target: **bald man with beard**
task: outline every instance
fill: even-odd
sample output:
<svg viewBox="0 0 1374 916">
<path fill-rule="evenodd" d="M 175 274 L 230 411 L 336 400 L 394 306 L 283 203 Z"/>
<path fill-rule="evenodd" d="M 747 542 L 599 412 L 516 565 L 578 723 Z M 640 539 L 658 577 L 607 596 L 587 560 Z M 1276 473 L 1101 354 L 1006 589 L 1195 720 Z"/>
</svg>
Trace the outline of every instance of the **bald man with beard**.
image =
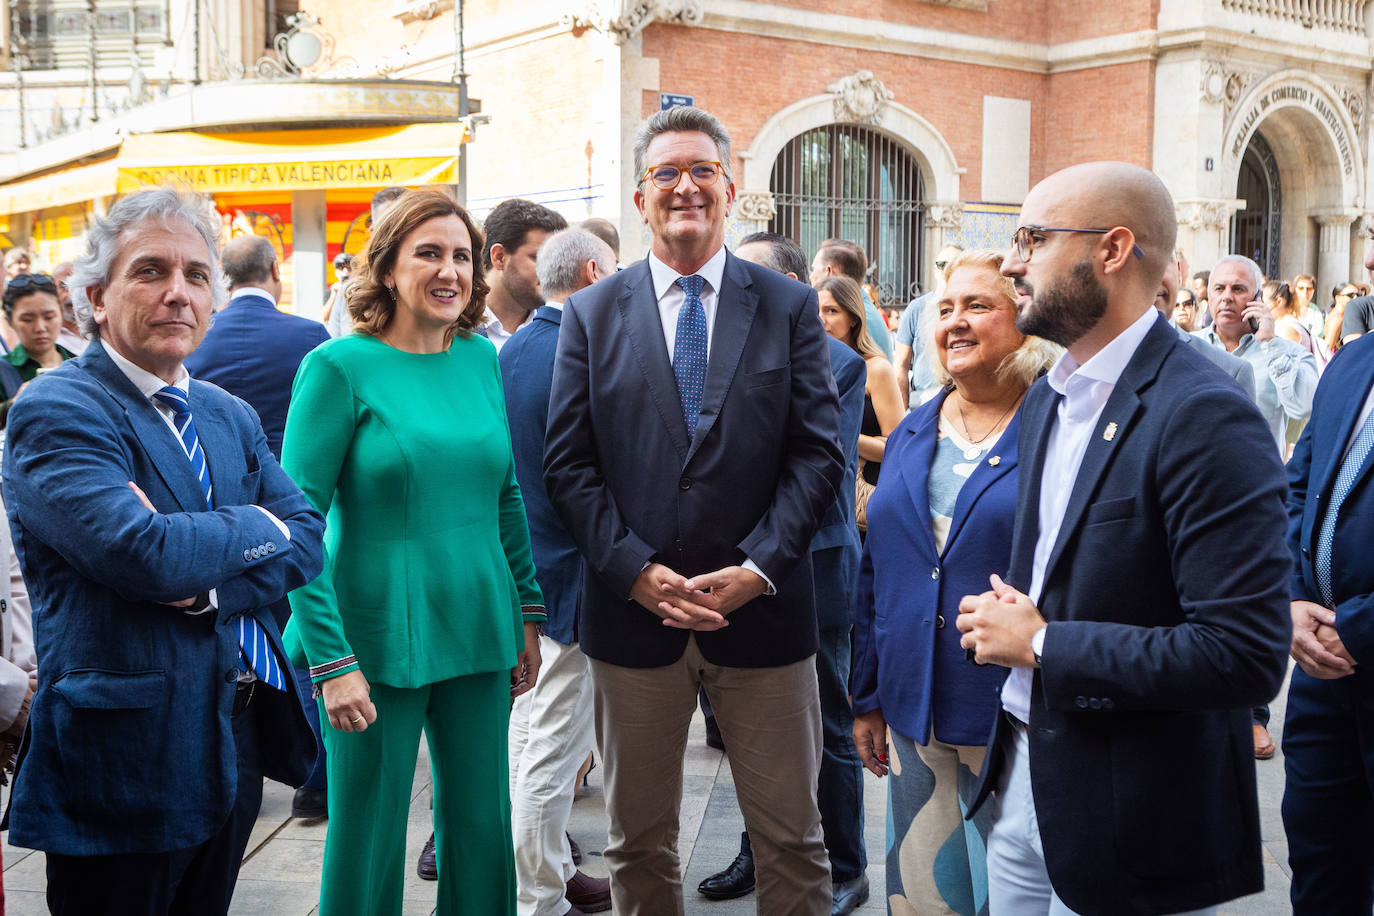
<svg viewBox="0 0 1374 916">
<path fill-rule="evenodd" d="M 994 826 L 988 842 L 989 905 L 992 915 L 1214 913 L 1216 905 L 1264 886 L 1249 708 L 1273 699 L 1285 674 L 1289 627 L 1283 472 L 1263 418 L 1228 376 L 1183 341 L 1151 304 L 1175 245 L 1174 202 L 1153 172 L 1121 163 L 1092 163 L 1066 169 L 1045 179 L 1028 195 L 1002 269 L 1018 289 L 1018 329 L 1062 344 L 1068 352 L 1027 394 L 1021 414 L 1019 494 L 1010 568 L 1004 581 L 992 570 L 989 592 L 964 597 L 957 625 L 975 660 L 1011 668 L 973 811 L 995 790 Z"/>
</svg>

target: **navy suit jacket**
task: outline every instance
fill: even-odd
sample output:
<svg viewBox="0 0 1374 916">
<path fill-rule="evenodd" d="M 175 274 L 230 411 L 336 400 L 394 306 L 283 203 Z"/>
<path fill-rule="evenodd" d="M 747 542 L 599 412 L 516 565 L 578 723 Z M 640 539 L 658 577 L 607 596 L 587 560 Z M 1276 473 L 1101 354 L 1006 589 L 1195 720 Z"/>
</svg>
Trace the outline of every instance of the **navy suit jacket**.
<svg viewBox="0 0 1374 916">
<path fill-rule="evenodd" d="M 1328 366 L 1316 391 L 1312 415 L 1289 461 L 1288 540 L 1293 562 L 1291 599 L 1323 604 L 1313 567 L 1317 538 L 1345 451 L 1374 380 L 1374 336 L 1367 335 L 1341 348 Z M 1349 654 L 1361 665 L 1355 674 L 1331 683 L 1356 684 L 1366 697 L 1374 692 L 1374 680 L 1367 669 L 1374 667 L 1374 565 L 1369 558 L 1374 540 L 1374 489 L 1369 485 L 1374 458 L 1373 452 L 1360 467 L 1356 481 L 1339 509 L 1334 534 L 1331 564 L 1336 629 Z"/>
<path fill-rule="evenodd" d="M 1007 670 L 968 662 L 955 624 L 961 597 L 987 591 L 990 573 L 1004 574 L 1010 562 L 1013 522 L 1016 513 L 1019 412 L 959 490 L 944 553 L 937 553 L 929 502 L 929 473 L 937 445 L 939 414 L 948 393 L 944 391 L 906 416 L 887 440 L 881 480 L 869 503 L 869 523 L 857 600 L 852 687 L 854 713 L 861 714 L 880 709 L 893 730 L 923 745 L 929 743 L 933 718 L 935 738 L 950 744 L 971 745 L 983 743 L 1000 706 L 998 693 Z"/>
<path fill-rule="evenodd" d="M 855 514 L 855 480 L 857 475 L 858 437 L 862 425 L 867 369 L 865 360 L 846 344 L 827 336 L 831 369 L 838 392 L 840 412 L 840 441 L 845 451 L 845 469 L 837 500 L 826 509 L 819 529 L 812 539 L 811 548 L 817 618 L 820 629 L 847 629 L 853 625 L 853 601 L 857 583 L 861 549 Z"/>
<path fill-rule="evenodd" d="M 252 613 L 268 634 L 279 663 L 287 668 L 278 630 L 266 606 L 319 574 L 324 521 L 276 463 L 251 408 L 214 386 L 191 380 L 189 398 L 198 437 L 207 459 L 216 506 L 211 510 L 177 436 L 95 340 L 83 354 L 35 380 L 10 411 L 2 487 L 15 544 L 32 601 L 39 681 L 22 747 L 9 816 L 13 843 L 68 855 L 151 853 L 194 847 L 221 829 L 235 800 L 237 772 L 231 715 L 241 661 L 236 617 Z M 287 693 L 260 686 L 253 701 L 262 704 L 259 739 L 263 775 L 295 786 L 304 781 L 317 749 L 291 678 Z M 204 593 L 216 588 L 219 609 L 192 616 L 164 603 Z M 158 510 L 150 513 L 128 487 L 134 481 Z M 267 510 L 289 527 L 290 539 L 255 505 Z"/>
<path fill-rule="evenodd" d="M 537 581 L 543 594 L 547 616 L 545 635 L 567 646 L 578 640 L 577 615 L 581 586 L 582 562 L 576 546 L 550 502 L 543 476 L 544 449 L 554 362 L 563 310 L 541 305 L 531 323 L 517 331 L 501 349 L 499 358 L 511 435 L 516 475 L 528 520 Z"/>
<path fill-rule="evenodd" d="M 824 512 L 837 498 L 844 471 L 837 398 L 814 290 L 792 279 L 727 255 L 715 319 L 700 417 L 694 437 L 688 438 L 647 259 L 571 296 L 566 302 L 554 372 L 544 471 L 550 497 L 590 568 L 582 588 L 581 647 L 592 658 L 628 667 L 657 667 L 675 662 L 686 648 L 689 631 L 671 628 L 628 596 L 646 563 L 657 560 L 686 577 L 753 560 L 775 584 L 777 595 L 758 598 L 733 611 L 725 629 L 695 634 L 703 655 L 714 664 L 744 667 L 778 666 L 798 661 L 816 652 L 818 637 L 809 549 Z"/>
<path fill-rule="evenodd" d="M 227 307 L 214 315 L 211 326 L 200 346 L 184 363 L 193 378 L 213 383 L 249 403 L 258 414 L 272 454 L 279 459 L 292 387 L 300 362 L 309 351 L 331 338 L 321 322 L 284 313 L 270 299 L 255 295 L 245 295 L 232 300 Z"/>
<path fill-rule="evenodd" d="M 1250 709 L 1274 698 L 1286 671 L 1290 629 L 1288 594 L 1291 563 L 1284 541 L 1284 479 L 1266 422 L 1228 376 L 1181 340 L 1159 315 L 1113 389 L 1092 433 L 1044 573 L 1038 608 L 1048 622 L 1041 668 L 1034 672 L 1029 729 L 1031 782 L 1049 878 L 1064 904 L 1086 916 L 1175 912 L 1199 908 L 1261 890 L 1263 881 Z M 1029 591 L 1038 536 L 1040 489 L 1048 438 L 1060 398 L 1043 379 L 1032 387 L 1021 410 L 1019 494 L 1009 584 Z M 1001 774 L 1001 754 L 988 752 L 974 810 Z M 999 714 L 993 741 L 1010 726 Z"/>
</svg>

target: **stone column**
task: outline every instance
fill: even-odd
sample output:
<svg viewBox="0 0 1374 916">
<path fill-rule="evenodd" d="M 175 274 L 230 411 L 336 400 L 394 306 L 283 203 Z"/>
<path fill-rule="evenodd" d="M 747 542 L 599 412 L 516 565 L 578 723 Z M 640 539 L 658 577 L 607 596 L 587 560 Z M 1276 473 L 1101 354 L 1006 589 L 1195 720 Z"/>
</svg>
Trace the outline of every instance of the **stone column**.
<svg viewBox="0 0 1374 916">
<path fill-rule="evenodd" d="M 775 202 L 771 191 L 765 190 L 740 191 L 736 197 L 732 213 L 734 228 L 730 235 L 739 238 L 754 232 L 766 230 L 776 212 Z"/>
<path fill-rule="evenodd" d="M 1176 201 L 1176 211 L 1178 219 L 1178 232 L 1177 247 L 1182 248 L 1194 272 L 1208 270 L 1224 255 L 1229 253 L 1229 223 L 1232 216 L 1246 205 L 1242 199 L 1193 199 Z"/>
<path fill-rule="evenodd" d="M 1361 215 L 1360 211 L 1341 209 L 1312 212 L 1320 227 L 1317 266 L 1317 300 L 1325 304 L 1325 296 L 1333 285 L 1350 281 L 1361 282 L 1364 271 L 1358 264 L 1351 236 L 1351 227 Z"/>
<path fill-rule="evenodd" d="M 317 319 L 327 296 L 326 269 L 327 248 L 326 235 L 326 191 L 292 191 L 292 230 L 293 248 L 291 260 L 292 275 L 290 308 L 296 314 Z"/>
</svg>

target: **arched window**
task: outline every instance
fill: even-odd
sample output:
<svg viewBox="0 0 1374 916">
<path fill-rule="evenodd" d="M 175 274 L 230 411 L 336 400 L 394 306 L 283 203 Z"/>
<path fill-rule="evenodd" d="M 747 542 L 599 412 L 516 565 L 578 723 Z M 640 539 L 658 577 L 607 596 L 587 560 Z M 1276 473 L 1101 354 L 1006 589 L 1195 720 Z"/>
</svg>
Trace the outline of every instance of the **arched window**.
<svg viewBox="0 0 1374 916">
<path fill-rule="evenodd" d="M 917 160 L 893 138 L 873 128 L 848 124 L 830 124 L 801 133 L 786 144 L 776 158 L 770 181 L 776 211 L 769 230 L 795 239 L 810 256 L 825 238 L 840 237 L 856 242 L 867 252 L 870 263 L 869 281 L 877 284 L 885 302 L 906 302 L 922 290 L 922 257 L 925 180 Z"/>
<path fill-rule="evenodd" d="M 1280 276 L 1282 208 L 1282 189 L 1276 157 L 1265 137 L 1256 130 L 1243 156 L 1235 197 L 1246 200 L 1246 207 L 1231 217 L 1229 251 L 1246 255 L 1256 261 L 1266 276 Z"/>
</svg>

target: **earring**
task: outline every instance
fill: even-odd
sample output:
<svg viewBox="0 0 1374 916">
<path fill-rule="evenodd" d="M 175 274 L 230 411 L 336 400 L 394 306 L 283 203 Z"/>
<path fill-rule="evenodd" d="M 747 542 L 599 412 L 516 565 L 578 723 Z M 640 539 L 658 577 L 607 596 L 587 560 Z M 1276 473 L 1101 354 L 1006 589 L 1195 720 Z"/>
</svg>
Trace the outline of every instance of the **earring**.
<svg viewBox="0 0 1374 916">
<path fill-rule="evenodd" d="M 394 302 L 397 298 L 396 289 L 395 287 L 386 287 L 390 295 Z"/>
</svg>

